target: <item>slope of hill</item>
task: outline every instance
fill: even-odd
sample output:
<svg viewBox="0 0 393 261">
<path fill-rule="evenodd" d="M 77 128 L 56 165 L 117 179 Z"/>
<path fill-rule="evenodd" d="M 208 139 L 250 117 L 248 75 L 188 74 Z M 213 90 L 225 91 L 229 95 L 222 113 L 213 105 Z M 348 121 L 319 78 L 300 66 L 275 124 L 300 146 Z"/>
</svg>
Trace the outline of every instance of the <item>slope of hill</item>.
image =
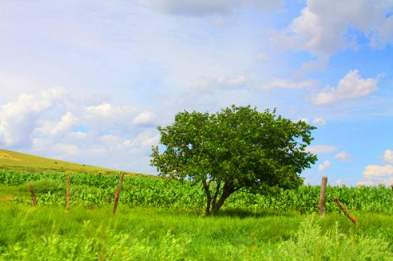
<svg viewBox="0 0 393 261">
<path fill-rule="evenodd" d="M 27 154 L 0 149 L 0 170 L 16 170 L 34 172 L 46 172 L 50 171 L 55 172 L 83 172 L 96 173 L 100 172 L 109 174 L 112 173 L 118 173 L 118 171 L 109 169 L 80 164 L 73 163 L 59 160 L 46 158 Z M 137 173 L 128 172 L 126 174 L 135 175 Z"/>
</svg>

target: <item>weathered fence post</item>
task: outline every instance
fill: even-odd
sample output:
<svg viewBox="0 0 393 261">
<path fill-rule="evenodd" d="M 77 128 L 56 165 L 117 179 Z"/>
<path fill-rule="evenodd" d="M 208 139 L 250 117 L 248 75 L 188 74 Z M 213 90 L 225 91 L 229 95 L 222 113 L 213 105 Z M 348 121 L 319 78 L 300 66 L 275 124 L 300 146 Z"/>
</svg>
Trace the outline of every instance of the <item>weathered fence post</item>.
<svg viewBox="0 0 393 261">
<path fill-rule="evenodd" d="M 34 191 L 33 186 L 32 184 L 29 184 L 29 188 L 31 195 L 32 199 L 32 203 L 33 207 L 36 207 L 36 196 Z"/>
<path fill-rule="evenodd" d="M 344 206 L 339 200 L 337 197 L 333 197 L 333 199 L 345 214 L 355 225 L 357 225 L 357 221 L 355 217 L 352 216 Z"/>
<path fill-rule="evenodd" d="M 118 185 L 117 192 L 115 194 L 115 200 L 113 209 L 112 216 L 115 216 L 117 209 L 119 198 L 122 187 L 122 185 L 125 173 L 124 175 L 123 171 L 120 175 Z"/>
<path fill-rule="evenodd" d="M 326 187 L 328 179 L 326 176 L 323 176 L 322 179 L 320 195 L 319 206 L 319 215 L 322 216 L 324 215 L 325 211 L 325 201 Z"/>
<path fill-rule="evenodd" d="M 68 175 L 66 178 L 66 210 L 69 211 L 70 209 L 70 178 Z"/>
</svg>

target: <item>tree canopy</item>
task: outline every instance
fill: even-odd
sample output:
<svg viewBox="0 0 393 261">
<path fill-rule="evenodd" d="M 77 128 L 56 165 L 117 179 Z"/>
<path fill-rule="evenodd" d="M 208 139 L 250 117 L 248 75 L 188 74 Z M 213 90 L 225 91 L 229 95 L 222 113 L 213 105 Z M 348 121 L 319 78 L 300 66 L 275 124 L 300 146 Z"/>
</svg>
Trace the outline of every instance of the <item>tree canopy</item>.
<svg viewBox="0 0 393 261">
<path fill-rule="evenodd" d="M 277 186 L 285 189 L 297 187 L 303 183 L 300 173 L 317 161 L 317 156 L 305 150 L 312 140 L 311 131 L 316 128 L 303 121 L 293 122 L 276 114 L 276 110 L 261 112 L 251 106 L 239 107 L 233 105 L 216 113 L 181 112 L 176 115 L 174 123 L 168 126 L 158 128 L 161 135 L 159 146 L 153 147 L 151 165 L 156 166 L 161 176 L 166 176 L 181 180 L 185 179 L 200 183 L 205 191 L 206 201 L 205 215 L 216 214 L 227 198 L 237 190 L 244 188 L 254 192 L 265 186 Z"/>
</svg>

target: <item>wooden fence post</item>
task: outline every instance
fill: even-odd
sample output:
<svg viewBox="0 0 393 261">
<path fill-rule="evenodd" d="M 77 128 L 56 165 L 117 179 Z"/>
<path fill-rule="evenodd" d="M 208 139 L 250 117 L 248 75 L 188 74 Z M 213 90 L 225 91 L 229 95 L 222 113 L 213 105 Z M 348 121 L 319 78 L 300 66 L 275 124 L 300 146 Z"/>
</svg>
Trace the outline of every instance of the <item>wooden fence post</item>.
<svg viewBox="0 0 393 261">
<path fill-rule="evenodd" d="M 326 187 L 328 179 L 326 176 L 323 176 L 322 179 L 320 195 L 319 206 L 319 214 L 320 216 L 324 216 L 325 212 L 325 201 Z"/>
<path fill-rule="evenodd" d="M 122 187 L 122 185 L 125 173 L 124 175 L 123 171 L 120 175 L 118 185 L 117 192 L 115 194 L 115 200 L 113 209 L 112 216 L 115 216 L 117 209 L 119 198 Z"/>
<path fill-rule="evenodd" d="M 357 225 L 357 221 L 355 217 L 352 216 L 344 206 L 339 200 L 337 197 L 333 197 L 333 199 L 345 214 L 355 225 Z"/>
<path fill-rule="evenodd" d="M 32 184 L 29 184 L 29 188 L 31 195 L 32 199 L 32 203 L 33 207 L 36 207 L 37 203 L 36 202 L 36 196 L 34 191 L 33 186 Z"/>
<path fill-rule="evenodd" d="M 70 209 L 70 178 L 68 175 L 66 178 L 66 210 L 69 211 Z"/>
</svg>

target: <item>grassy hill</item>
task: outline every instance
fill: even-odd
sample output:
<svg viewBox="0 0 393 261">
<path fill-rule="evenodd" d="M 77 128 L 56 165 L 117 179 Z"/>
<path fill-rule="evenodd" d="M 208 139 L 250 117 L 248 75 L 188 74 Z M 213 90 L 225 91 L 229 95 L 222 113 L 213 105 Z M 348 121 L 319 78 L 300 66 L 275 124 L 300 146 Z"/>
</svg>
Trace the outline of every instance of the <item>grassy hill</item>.
<svg viewBox="0 0 393 261">
<path fill-rule="evenodd" d="M 90 166 L 82 164 L 78 164 L 64 161 L 31 155 L 27 154 L 0 149 L 0 170 L 16 170 L 32 172 L 81 172 L 96 173 L 100 172 L 109 174 L 114 173 L 118 173 L 118 170 L 114 170 L 105 168 Z M 132 175 L 136 175 L 136 173 L 126 172 L 127 174 Z"/>
</svg>

